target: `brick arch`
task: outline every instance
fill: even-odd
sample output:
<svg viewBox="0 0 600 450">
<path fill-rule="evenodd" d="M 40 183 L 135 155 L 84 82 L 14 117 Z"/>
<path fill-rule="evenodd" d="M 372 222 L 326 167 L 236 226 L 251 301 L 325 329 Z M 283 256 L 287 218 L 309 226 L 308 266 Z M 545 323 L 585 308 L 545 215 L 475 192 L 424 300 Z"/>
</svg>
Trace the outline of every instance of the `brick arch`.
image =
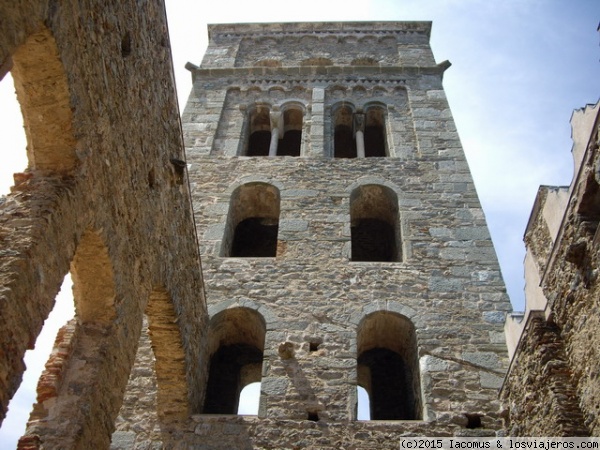
<svg viewBox="0 0 600 450">
<path fill-rule="evenodd" d="M 78 161 L 75 149 L 76 141 L 72 129 L 72 115 L 68 81 L 55 40 L 49 29 L 43 26 L 40 30 L 30 35 L 24 43 L 16 51 L 12 57 L 13 67 L 11 71 L 18 100 L 21 106 L 28 145 L 27 153 L 30 169 L 47 172 L 68 172 L 74 169 Z"/>
</svg>

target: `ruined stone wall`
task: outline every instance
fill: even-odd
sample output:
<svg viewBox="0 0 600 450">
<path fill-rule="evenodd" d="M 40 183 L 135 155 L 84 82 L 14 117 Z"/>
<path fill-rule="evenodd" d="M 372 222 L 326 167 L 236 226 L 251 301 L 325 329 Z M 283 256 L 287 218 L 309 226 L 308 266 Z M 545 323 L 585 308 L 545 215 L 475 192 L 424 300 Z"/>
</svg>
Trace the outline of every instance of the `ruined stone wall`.
<svg viewBox="0 0 600 450">
<path fill-rule="evenodd" d="M 511 405 L 510 428 L 515 434 L 531 435 L 540 430 L 540 423 L 549 424 L 543 431 L 548 435 L 587 435 L 598 436 L 600 432 L 600 416 L 599 351 L 600 339 L 598 269 L 598 229 L 600 205 L 598 134 L 598 104 L 576 111 L 572 120 L 573 136 L 587 136 L 576 140 L 573 151 L 577 170 L 570 188 L 570 196 L 558 234 L 553 246 L 544 252 L 548 255 L 540 285 L 548 302 L 545 312 L 530 327 L 526 325 L 502 391 L 502 397 Z M 547 240 L 544 233 L 540 237 L 533 232 L 528 238 L 528 244 L 542 247 Z M 534 398 L 539 398 L 538 414 L 532 414 L 530 409 Z M 550 341 L 537 330 L 552 328 Z M 549 386 L 551 395 L 539 396 L 539 390 Z M 562 417 L 552 428 L 549 416 Z M 552 353 L 548 347 L 560 346 L 559 354 Z"/>
<path fill-rule="evenodd" d="M 65 275 L 71 269 L 75 279 L 75 301 L 77 313 L 77 338 L 59 379 L 55 394 L 43 395 L 37 409 L 46 419 L 30 423 L 22 445 L 32 448 L 107 448 L 133 361 L 142 327 L 142 316 L 153 290 L 164 289 L 171 297 L 185 356 L 178 364 L 183 371 L 190 406 L 200 401 L 206 370 L 199 362 L 206 310 L 186 177 L 170 160 L 184 158 L 173 78 L 164 6 L 161 1 L 113 3 L 90 0 L 57 2 L 29 1 L 1 3 L 0 67 L 12 73 L 23 112 L 28 140 L 29 169 L 15 177 L 16 187 L 0 204 L 0 233 L 2 259 L 0 317 L 0 399 L 2 419 L 21 378 L 23 353 L 32 346 Z"/>
<path fill-rule="evenodd" d="M 450 435 L 465 433 L 495 434 L 501 427 L 502 408 L 496 397 L 508 362 L 502 327 L 509 305 L 496 257 L 441 83 L 445 65 L 436 66 L 428 54 L 428 23 L 360 25 L 378 30 L 387 26 L 401 56 L 416 40 L 426 49 L 406 67 L 386 66 L 387 59 L 370 67 L 358 66 L 323 45 L 343 44 L 348 37 L 340 24 L 285 24 L 283 37 L 278 36 L 281 25 L 221 25 L 210 28 L 212 40 L 201 68 L 193 71 L 194 87 L 182 119 L 210 317 L 242 307 L 255 311 L 264 318 L 266 329 L 259 418 L 205 415 L 193 416 L 187 428 L 176 433 L 178 442 L 210 448 L 295 448 L 299 447 L 396 448 L 399 434 Z M 415 327 L 417 370 L 422 416 L 417 420 L 356 422 L 359 337 L 365 318 L 374 316 L 407 318 Z M 371 184 L 387 189 L 397 197 L 401 260 L 394 262 L 351 262 L 351 203 L 353 195 Z M 277 254 L 269 258 L 231 258 L 223 254 L 232 229 L 231 220 L 237 189 L 255 183 L 270 185 L 280 195 Z M 250 111 L 257 104 L 284 108 L 290 102 L 299 103 L 304 111 L 301 157 L 246 157 Z M 374 103 L 384 105 L 387 157 L 333 159 L 334 114 L 338 105 L 352 103 L 357 110 Z M 272 52 L 281 58 L 281 68 L 260 66 L 262 56 L 244 52 L 243 41 L 253 32 L 282 44 Z M 378 44 L 358 39 L 356 52 L 378 57 Z M 292 66 L 314 54 L 332 59 L 329 65 Z M 304 34 L 317 43 L 299 55 L 297 46 L 289 49 L 284 44 L 304 40 Z"/>
</svg>

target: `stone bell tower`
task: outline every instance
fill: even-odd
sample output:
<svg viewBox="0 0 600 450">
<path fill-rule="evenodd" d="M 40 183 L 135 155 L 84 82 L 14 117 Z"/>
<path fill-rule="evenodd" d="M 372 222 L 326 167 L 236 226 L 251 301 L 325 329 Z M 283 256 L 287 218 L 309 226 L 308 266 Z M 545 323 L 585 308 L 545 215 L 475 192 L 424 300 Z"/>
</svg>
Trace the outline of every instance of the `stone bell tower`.
<svg viewBox="0 0 600 450">
<path fill-rule="evenodd" d="M 291 447 L 397 448 L 397 437 L 406 432 L 424 436 L 492 433 L 501 428 L 501 406 L 497 398 L 507 364 L 503 325 L 505 312 L 511 309 L 483 214 L 442 85 L 447 62 L 436 64 L 429 45 L 430 22 L 228 24 L 209 26 L 209 45 L 200 68 L 189 64 L 194 83 L 183 117 L 183 130 L 210 320 L 205 358 L 206 390 L 189 427 L 178 436 L 181 441 L 213 448 Z M 258 415 L 236 415 L 241 389 L 252 382 L 261 382 Z M 357 420 L 357 387 L 368 393 L 370 420 Z"/>
</svg>

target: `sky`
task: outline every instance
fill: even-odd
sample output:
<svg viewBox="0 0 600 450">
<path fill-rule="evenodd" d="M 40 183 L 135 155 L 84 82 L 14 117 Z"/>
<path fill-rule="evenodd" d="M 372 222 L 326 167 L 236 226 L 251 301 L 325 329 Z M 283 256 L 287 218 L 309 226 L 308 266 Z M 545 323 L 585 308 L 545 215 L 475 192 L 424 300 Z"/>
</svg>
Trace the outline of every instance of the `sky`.
<svg viewBox="0 0 600 450">
<path fill-rule="evenodd" d="M 214 2 L 183 0 L 166 0 L 179 104 L 182 112 L 191 87 L 191 74 L 183 67 L 189 61 L 199 66 L 207 43 L 206 23 L 261 22 L 408 20 L 433 21 L 431 44 L 437 63 L 448 59 L 453 65 L 444 73 L 444 87 L 486 217 L 510 297 L 515 310 L 524 310 L 523 247 L 522 238 L 539 185 L 568 185 L 573 175 L 572 145 L 569 121 L 573 110 L 598 102 L 600 94 L 600 42 L 597 30 L 600 19 L 600 2 L 596 0 L 332 0 L 305 0 L 291 3 L 254 0 L 221 0 Z M 0 82 L 0 143 L 4 152 L 0 169 L 0 193 L 8 193 L 12 173 L 21 171 L 26 167 L 25 146 L 20 113 L 15 103 L 11 81 L 6 79 Z M 23 429 L 28 412 L 7 426 L 7 419 L 0 431 L 0 448 L 11 448 Z M 47 321 L 63 325 L 69 312 L 59 312 L 60 319 Z M 42 366 L 48 356 L 39 355 L 31 358 Z M 18 409 L 15 401 L 10 407 L 9 416 Z M 23 391 L 35 391 L 35 381 Z"/>
</svg>

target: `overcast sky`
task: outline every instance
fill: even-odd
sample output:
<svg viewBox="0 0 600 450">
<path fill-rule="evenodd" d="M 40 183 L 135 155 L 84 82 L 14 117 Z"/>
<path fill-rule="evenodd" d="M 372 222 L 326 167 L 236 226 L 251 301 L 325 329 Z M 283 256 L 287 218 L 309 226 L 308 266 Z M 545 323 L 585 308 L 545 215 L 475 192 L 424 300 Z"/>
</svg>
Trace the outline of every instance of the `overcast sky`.
<svg viewBox="0 0 600 450">
<path fill-rule="evenodd" d="M 167 0 L 167 10 L 180 107 L 182 111 L 191 87 L 191 74 L 183 68 L 187 61 L 199 65 L 207 43 L 206 23 L 308 21 L 386 20 L 433 20 L 431 43 L 437 62 L 449 60 L 453 66 L 444 74 L 444 86 L 487 219 L 511 300 L 516 310 L 523 310 L 523 234 L 539 184 L 564 185 L 571 183 L 573 168 L 569 120 L 573 110 L 598 101 L 600 93 L 600 49 L 597 29 L 600 18 L 600 2 L 596 0 L 360 0 L 303 0 L 299 2 L 249 1 L 220 0 L 213 2 L 181 0 Z M 0 133 L 2 137 L 3 159 L 0 168 L 10 173 L 23 170 L 26 165 L 25 150 L 18 108 L 10 98 L 14 89 L 6 79 L 0 82 Z M 27 412 L 20 419 L 5 423 L 0 432 L 0 448 L 14 448 L 16 437 L 22 434 Z M 0 184 L 0 193 L 8 192 L 9 183 Z M 30 383 L 29 394 L 32 400 L 35 381 Z M 33 359 L 43 363 L 47 357 L 38 356 Z M 17 407 L 11 404 L 10 415 Z"/>
</svg>

